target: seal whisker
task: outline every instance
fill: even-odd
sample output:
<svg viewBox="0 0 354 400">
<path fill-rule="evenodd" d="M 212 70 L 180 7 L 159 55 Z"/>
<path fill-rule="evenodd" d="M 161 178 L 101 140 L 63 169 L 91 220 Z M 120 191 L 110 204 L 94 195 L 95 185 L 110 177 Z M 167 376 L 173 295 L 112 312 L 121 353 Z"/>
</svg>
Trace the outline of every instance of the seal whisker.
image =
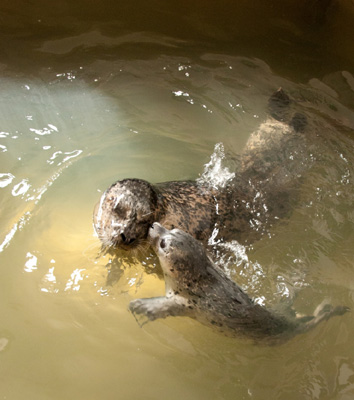
<svg viewBox="0 0 354 400">
<path fill-rule="evenodd" d="M 148 241 L 144 240 L 138 239 L 136 244 L 134 248 L 132 248 L 132 252 L 134 256 L 138 257 L 139 256 L 143 256 L 145 255 L 149 245 Z"/>
<path fill-rule="evenodd" d="M 142 215 L 143 218 L 149 216 L 153 214 L 155 212 L 150 211 L 152 212 L 150 212 L 146 214 Z"/>
<path fill-rule="evenodd" d="M 99 254 L 101 248 L 101 244 L 96 242 L 94 243 L 89 244 L 86 248 L 83 249 L 82 254 L 85 256 L 87 256 L 87 253 L 91 252 L 91 251 L 95 253 L 97 255 L 95 256 L 96 258 L 98 253 Z M 91 260 L 90 256 L 89 254 L 89 257 Z"/>
</svg>

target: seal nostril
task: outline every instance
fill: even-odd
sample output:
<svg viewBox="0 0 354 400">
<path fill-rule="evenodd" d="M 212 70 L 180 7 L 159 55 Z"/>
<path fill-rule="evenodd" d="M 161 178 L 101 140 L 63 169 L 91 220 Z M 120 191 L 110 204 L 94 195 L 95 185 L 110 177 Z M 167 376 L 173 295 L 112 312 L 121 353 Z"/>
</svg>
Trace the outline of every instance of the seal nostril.
<svg viewBox="0 0 354 400">
<path fill-rule="evenodd" d="M 121 233 L 120 235 L 123 243 L 128 245 L 132 244 L 135 240 L 135 238 L 130 238 L 132 239 L 127 238 L 124 233 Z"/>
</svg>

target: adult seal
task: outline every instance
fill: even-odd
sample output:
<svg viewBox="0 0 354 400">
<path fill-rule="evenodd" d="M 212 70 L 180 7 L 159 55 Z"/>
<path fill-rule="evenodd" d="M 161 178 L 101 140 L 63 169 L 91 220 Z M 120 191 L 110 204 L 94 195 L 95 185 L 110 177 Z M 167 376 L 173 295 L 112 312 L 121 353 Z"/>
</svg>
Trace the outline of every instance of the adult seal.
<svg viewBox="0 0 354 400">
<path fill-rule="evenodd" d="M 133 314 L 142 316 L 152 321 L 170 316 L 185 316 L 193 318 L 206 325 L 215 328 L 226 335 L 244 337 L 270 345 L 282 343 L 298 334 L 306 332 L 333 316 L 342 315 L 348 311 L 347 307 L 338 306 L 334 308 L 328 304 L 318 307 L 314 315 L 300 318 L 290 318 L 254 303 L 246 293 L 219 268 L 215 266 L 208 256 L 203 246 L 189 234 L 177 229 L 167 230 L 158 223 L 154 223 L 149 231 L 149 240 L 159 258 L 162 267 L 165 280 L 166 293 L 164 297 L 159 297 L 143 299 L 136 299 L 130 302 L 129 308 Z"/>
<path fill-rule="evenodd" d="M 183 181 L 169 182 L 153 185 L 143 180 L 137 179 L 125 179 L 115 183 L 103 194 L 94 214 L 94 226 L 97 233 L 104 246 L 122 248 L 127 250 L 133 248 L 146 241 L 149 228 L 156 220 L 168 228 L 178 227 L 190 233 L 199 240 L 203 241 L 207 240 L 216 221 L 215 206 L 215 201 L 210 188 L 200 185 L 193 181 Z"/>
<path fill-rule="evenodd" d="M 149 228 L 153 222 L 159 222 L 169 229 L 176 227 L 187 232 L 205 244 L 210 240 L 236 240 L 243 244 L 252 242 L 267 233 L 268 228 L 278 220 L 288 215 L 293 207 L 298 189 L 298 183 L 304 170 L 310 168 L 305 153 L 309 147 L 306 142 L 306 118 L 297 112 L 291 119 L 291 100 L 283 90 L 279 89 L 269 100 L 270 119 L 261 125 L 259 129 L 252 134 L 240 157 L 237 169 L 224 188 L 216 187 L 206 180 L 186 181 L 176 181 L 154 184 L 138 179 L 126 179 L 116 182 L 104 192 L 94 212 L 94 227 L 99 238 L 105 247 L 121 248 L 129 250 L 146 242 Z"/>
</svg>

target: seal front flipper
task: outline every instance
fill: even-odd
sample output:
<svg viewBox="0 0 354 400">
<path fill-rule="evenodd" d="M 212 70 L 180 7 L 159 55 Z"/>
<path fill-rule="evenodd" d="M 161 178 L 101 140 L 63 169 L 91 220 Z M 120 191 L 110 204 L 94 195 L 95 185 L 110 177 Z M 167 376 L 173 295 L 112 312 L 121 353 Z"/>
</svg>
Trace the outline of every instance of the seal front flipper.
<svg viewBox="0 0 354 400">
<path fill-rule="evenodd" d="M 131 301 L 129 305 L 129 309 L 133 314 L 136 318 L 136 315 L 141 315 L 146 316 L 148 320 L 152 321 L 159 318 L 165 318 L 169 316 L 190 316 L 190 310 L 184 304 L 184 300 L 178 301 L 177 295 L 172 297 L 159 297 L 142 299 L 138 299 Z M 142 324 L 144 325 L 147 321 Z"/>
</svg>

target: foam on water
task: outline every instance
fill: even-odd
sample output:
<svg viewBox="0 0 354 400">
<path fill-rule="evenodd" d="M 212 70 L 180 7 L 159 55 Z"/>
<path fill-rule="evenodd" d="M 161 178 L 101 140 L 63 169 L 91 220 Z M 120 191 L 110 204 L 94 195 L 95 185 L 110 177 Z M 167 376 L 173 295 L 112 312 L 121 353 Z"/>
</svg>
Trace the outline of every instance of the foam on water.
<svg viewBox="0 0 354 400">
<path fill-rule="evenodd" d="M 200 184 L 211 186 L 216 189 L 221 189 L 225 188 L 230 181 L 235 178 L 235 172 L 231 172 L 230 169 L 235 170 L 235 165 L 231 166 L 232 162 L 226 155 L 223 143 L 217 143 L 214 148 L 214 152 L 212 154 L 209 162 L 204 166 L 204 170 L 202 174 L 197 180 Z"/>
</svg>

